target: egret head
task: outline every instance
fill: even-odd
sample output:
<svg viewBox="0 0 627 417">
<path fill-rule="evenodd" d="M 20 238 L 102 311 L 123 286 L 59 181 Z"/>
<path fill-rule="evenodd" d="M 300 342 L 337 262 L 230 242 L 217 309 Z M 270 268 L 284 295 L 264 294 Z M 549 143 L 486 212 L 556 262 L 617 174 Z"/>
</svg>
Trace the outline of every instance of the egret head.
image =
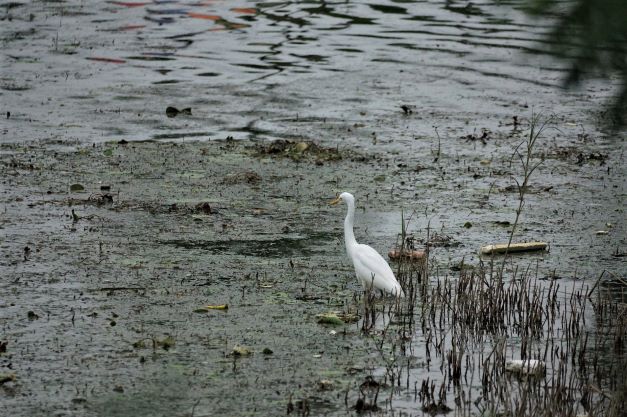
<svg viewBox="0 0 627 417">
<path fill-rule="evenodd" d="M 351 194 L 347 192 L 343 192 L 335 196 L 337 197 L 328 204 L 332 205 L 336 205 L 341 201 L 343 201 L 348 204 L 351 202 L 354 202 L 354 196 Z"/>
</svg>

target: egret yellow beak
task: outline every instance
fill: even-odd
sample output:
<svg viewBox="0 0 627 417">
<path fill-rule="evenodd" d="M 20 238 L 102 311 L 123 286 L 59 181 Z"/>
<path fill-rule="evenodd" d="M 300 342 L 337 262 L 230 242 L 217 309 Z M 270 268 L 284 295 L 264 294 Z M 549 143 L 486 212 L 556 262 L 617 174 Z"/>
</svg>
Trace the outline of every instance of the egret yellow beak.
<svg viewBox="0 0 627 417">
<path fill-rule="evenodd" d="M 341 198 L 338 196 L 336 196 L 336 198 L 328 203 L 331 205 L 335 205 L 339 203 L 340 201 L 341 203 Z"/>
</svg>

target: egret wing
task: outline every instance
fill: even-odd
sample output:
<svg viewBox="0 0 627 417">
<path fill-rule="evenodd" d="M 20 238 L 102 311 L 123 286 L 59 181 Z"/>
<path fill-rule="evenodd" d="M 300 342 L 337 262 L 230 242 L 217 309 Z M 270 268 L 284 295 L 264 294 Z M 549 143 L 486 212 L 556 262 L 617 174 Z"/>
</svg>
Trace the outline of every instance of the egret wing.
<svg viewBox="0 0 627 417">
<path fill-rule="evenodd" d="M 393 294 L 403 294 L 401 287 L 396 279 L 392 270 L 389 265 L 381 255 L 376 250 L 369 246 L 364 244 L 358 244 L 354 252 L 353 260 L 357 276 L 361 279 L 363 284 L 368 286 L 373 285 L 377 288 L 384 290 Z"/>
</svg>

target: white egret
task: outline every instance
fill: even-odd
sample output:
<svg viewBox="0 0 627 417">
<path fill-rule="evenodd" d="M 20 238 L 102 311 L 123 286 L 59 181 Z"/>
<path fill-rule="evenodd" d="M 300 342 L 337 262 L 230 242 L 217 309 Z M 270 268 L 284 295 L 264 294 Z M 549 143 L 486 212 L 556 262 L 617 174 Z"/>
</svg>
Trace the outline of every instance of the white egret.
<svg viewBox="0 0 627 417">
<path fill-rule="evenodd" d="M 338 197 L 329 203 L 333 206 L 343 200 L 346 203 L 348 208 L 346 217 L 344 223 L 345 244 L 348 255 L 354 263 L 355 272 L 365 289 L 374 288 L 382 290 L 398 297 L 404 297 L 404 293 L 393 272 L 389 265 L 381 255 L 376 250 L 369 246 L 364 244 L 358 244 L 355 239 L 353 230 L 355 207 L 355 200 L 353 195 L 343 191 Z"/>
</svg>

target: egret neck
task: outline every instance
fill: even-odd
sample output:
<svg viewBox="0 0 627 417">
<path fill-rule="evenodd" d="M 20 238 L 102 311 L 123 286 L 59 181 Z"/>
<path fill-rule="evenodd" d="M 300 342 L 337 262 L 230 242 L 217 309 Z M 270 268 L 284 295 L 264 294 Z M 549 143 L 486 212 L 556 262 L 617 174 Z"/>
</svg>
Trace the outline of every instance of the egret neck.
<svg viewBox="0 0 627 417">
<path fill-rule="evenodd" d="M 353 250 L 357 244 L 354 234 L 353 229 L 354 222 L 355 202 L 352 194 L 350 197 L 346 197 L 345 201 L 347 205 L 347 214 L 344 222 L 344 226 L 345 244 L 347 252 L 350 257 Z"/>
</svg>

